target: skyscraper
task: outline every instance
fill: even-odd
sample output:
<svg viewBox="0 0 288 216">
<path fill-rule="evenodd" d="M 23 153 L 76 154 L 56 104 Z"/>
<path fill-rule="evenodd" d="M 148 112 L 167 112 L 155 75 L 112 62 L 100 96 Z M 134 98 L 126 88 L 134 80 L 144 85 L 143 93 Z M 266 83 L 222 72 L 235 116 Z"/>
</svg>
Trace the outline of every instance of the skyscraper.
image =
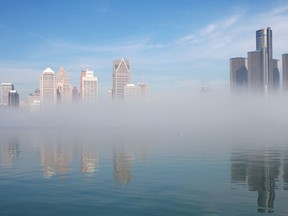
<svg viewBox="0 0 288 216">
<path fill-rule="evenodd" d="M 262 52 L 261 67 L 263 78 L 262 82 L 263 82 L 265 92 L 267 92 L 271 90 L 269 89 L 273 89 L 273 60 L 272 39 L 272 31 L 270 27 L 266 27 L 268 28 L 261 29 L 256 31 L 256 50 L 260 51 Z"/>
<path fill-rule="evenodd" d="M 256 51 L 248 52 L 248 78 L 247 76 L 248 89 L 253 92 L 262 92 L 267 93 L 279 88 L 279 71 L 278 62 L 273 59 L 272 35 L 272 31 L 270 27 L 269 27 L 256 31 Z M 230 80 L 231 90 L 234 90 L 240 87 L 242 87 L 246 80 L 246 77 L 244 76 L 245 72 L 240 72 L 239 69 L 244 63 L 244 58 L 231 58 L 230 61 Z"/>
<path fill-rule="evenodd" d="M 239 57 L 235 57 L 237 58 L 231 58 L 230 61 L 230 89 L 234 91 L 243 90 L 247 88 L 248 77 L 247 64 L 247 58 Z"/>
<path fill-rule="evenodd" d="M 273 59 L 273 89 L 275 90 L 279 90 L 280 86 L 280 75 L 279 64 L 279 60 L 277 59 Z"/>
<path fill-rule="evenodd" d="M 61 101 L 63 101 L 67 102 L 71 101 L 72 97 L 72 88 L 70 84 L 69 79 L 66 72 L 64 67 L 60 67 L 59 71 L 56 76 L 57 78 L 57 89 L 60 95 L 61 99 Z"/>
<path fill-rule="evenodd" d="M 98 82 L 97 77 L 94 76 L 94 72 L 92 71 L 87 70 L 84 72 L 83 70 L 81 73 L 81 84 L 80 82 L 81 90 L 80 88 L 81 94 L 81 99 L 85 101 L 97 101 L 98 97 Z"/>
<path fill-rule="evenodd" d="M 45 106 L 48 105 L 55 105 L 57 100 L 57 93 L 56 76 L 54 72 L 51 68 L 46 68 L 42 73 L 40 77 L 40 94 L 41 104 Z"/>
<path fill-rule="evenodd" d="M 14 85 L 11 83 L 1 83 L 1 104 L 4 105 L 8 105 L 9 103 L 8 99 L 8 95 L 11 90 L 14 90 Z"/>
<path fill-rule="evenodd" d="M 114 60 L 113 65 L 113 85 L 112 94 L 113 98 L 116 102 L 122 100 L 123 100 L 124 92 L 124 86 L 131 83 L 131 77 L 129 61 L 123 58 L 119 60 Z"/>
<path fill-rule="evenodd" d="M 251 51 L 253 52 L 248 52 L 248 86 L 250 91 L 255 92 L 263 92 L 264 90 L 263 78 L 262 67 L 262 63 L 261 65 L 262 59 L 262 51 Z"/>
<path fill-rule="evenodd" d="M 283 78 L 283 89 L 284 91 L 288 91 L 288 53 L 284 54 L 282 56 L 282 62 Z"/>
<path fill-rule="evenodd" d="M 19 95 L 16 90 L 11 90 L 8 95 L 8 101 L 9 107 L 18 108 L 19 106 Z"/>
</svg>

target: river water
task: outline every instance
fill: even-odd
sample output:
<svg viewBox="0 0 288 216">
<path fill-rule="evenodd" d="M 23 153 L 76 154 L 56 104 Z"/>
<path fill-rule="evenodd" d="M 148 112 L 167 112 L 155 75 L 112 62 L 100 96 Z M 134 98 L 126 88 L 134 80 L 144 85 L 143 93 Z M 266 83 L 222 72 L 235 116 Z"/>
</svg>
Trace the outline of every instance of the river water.
<svg viewBox="0 0 288 216">
<path fill-rule="evenodd" d="M 271 133 L 271 127 L 267 128 L 260 126 L 250 130 L 237 126 L 222 127 L 197 125 L 197 127 L 164 127 L 160 128 L 138 127 L 116 127 L 72 128 L 68 129 L 48 127 L 36 128 L 2 128 L 0 134 L 0 215 L 6 216 L 23 215 L 71 215 L 210 215 L 255 215 L 265 213 L 273 213 L 277 215 L 288 215 L 287 201 L 288 197 L 288 142 L 287 127 L 274 128 Z"/>
</svg>

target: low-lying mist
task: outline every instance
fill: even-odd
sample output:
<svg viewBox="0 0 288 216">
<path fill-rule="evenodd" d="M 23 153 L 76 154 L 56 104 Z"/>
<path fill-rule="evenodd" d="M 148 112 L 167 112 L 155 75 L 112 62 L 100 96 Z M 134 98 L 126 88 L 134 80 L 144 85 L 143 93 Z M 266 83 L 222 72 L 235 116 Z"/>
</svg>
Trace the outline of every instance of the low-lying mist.
<svg viewBox="0 0 288 216">
<path fill-rule="evenodd" d="M 1 127 L 50 127 L 73 128 L 114 127 L 136 127 L 159 128 L 171 127 L 175 128 L 196 127 L 222 127 L 228 130 L 229 127 L 240 126 L 253 128 L 267 126 L 273 128 L 280 126 L 284 127 L 288 126 L 288 117 L 287 113 L 288 101 L 288 95 L 281 94 L 273 95 L 249 95 L 219 94 L 211 92 L 211 93 L 192 94 L 188 96 L 183 94 L 177 94 L 151 97 L 143 101 L 129 101 L 124 103 L 88 104 L 81 103 L 71 104 L 62 104 L 54 108 L 48 107 L 32 112 L 28 110 L 9 110 L 11 109 L 0 110 L 0 115 L 1 119 L 0 124 Z"/>
</svg>

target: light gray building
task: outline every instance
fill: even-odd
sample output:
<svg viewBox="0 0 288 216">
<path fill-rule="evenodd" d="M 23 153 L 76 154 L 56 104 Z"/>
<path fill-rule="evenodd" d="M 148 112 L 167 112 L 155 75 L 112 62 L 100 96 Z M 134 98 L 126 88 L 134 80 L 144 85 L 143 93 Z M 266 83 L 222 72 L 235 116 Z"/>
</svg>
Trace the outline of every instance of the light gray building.
<svg viewBox="0 0 288 216">
<path fill-rule="evenodd" d="M 288 53 L 284 54 L 282 56 L 282 63 L 283 79 L 283 89 L 284 91 L 288 91 Z"/>
<path fill-rule="evenodd" d="M 245 90 L 247 89 L 248 79 L 247 60 L 247 58 L 241 57 L 230 58 L 230 87 L 232 91 L 240 91 Z"/>
<path fill-rule="evenodd" d="M 20 107 L 19 106 L 19 95 L 16 90 L 11 90 L 8 94 L 8 101 L 9 107 L 16 108 Z"/>
<path fill-rule="evenodd" d="M 54 72 L 51 68 L 46 68 L 42 73 L 40 77 L 40 96 L 41 104 L 45 106 L 47 105 L 51 105 L 52 106 L 56 105 L 57 99 L 57 89 L 56 76 Z"/>
<path fill-rule="evenodd" d="M 264 86 L 263 79 L 264 79 L 263 75 L 262 64 L 261 65 L 262 59 L 262 51 L 252 51 L 247 53 L 248 57 L 248 87 L 250 91 L 255 92 L 260 92 L 264 90 Z"/>
<path fill-rule="evenodd" d="M 9 104 L 9 100 L 8 95 L 9 97 L 9 92 L 12 90 L 14 90 L 14 85 L 11 83 L 1 83 L 1 104 L 3 105 L 7 105 Z"/>
<path fill-rule="evenodd" d="M 273 89 L 275 90 L 279 90 L 280 86 L 280 74 L 279 65 L 280 61 L 277 59 L 273 59 Z"/>
<path fill-rule="evenodd" d="M 116 102 L 121 101 L 123 100 L 124 92 L 124 88 L 126 85 L 131 83 L 131 77 L 130 66 L 129 61 L 123 58 L 122 59 L 113 61 L 113 81 L 112 96 L 113 98 Z"/>
<path fill-rule="evenodd" d="M 98 100 L 98 79 L 95 75 L 94 77 L 94 72 L 90 70 L 84 70 L 82 71 L 81 80 L 81 98 L 83 101 L 90 102 L 97 102 Z"/>
<path fill-rule="evenodd" d="M 270 27 L 266 27 L 268 28 L 261 29 L 256 31 L 256 50 L 262 52 L 261 67 L 263 79 L 262 81 L 264 86 L 264 91 L 267 92 L 271 89 L 273 89 L 273 57 L 272 36 L 272 31 Z"/>
<path fill-rule="evenodd" d="M 56 74 L 57 82 L 57 90 L 60 96 L 62 102 L 70 102 L 72 99 L 72 85 L 71 87 L 70 82 L 67 74 L 64 67 L 62 66 L 61 66 L 58 73 Z"/>
</svg>

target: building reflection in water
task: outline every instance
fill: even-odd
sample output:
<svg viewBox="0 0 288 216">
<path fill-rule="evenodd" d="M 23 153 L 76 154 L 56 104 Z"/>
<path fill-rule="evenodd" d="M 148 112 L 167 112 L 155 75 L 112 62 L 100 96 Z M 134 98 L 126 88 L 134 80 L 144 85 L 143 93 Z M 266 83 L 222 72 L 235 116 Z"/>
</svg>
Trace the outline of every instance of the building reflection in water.
<svg viewBox="0 0 288 216">
<path fill-rule="evenodd" d="M 117 181 L 119 183 L 123 184 L 127 184 L 131 181 L 132 173 L 131 168 L 132 170 L 132 162 L 133 158 L 131 153 L 130 155 L 127 151 L 127 150 L 124 145 L 115 145 L 114 148 L 113 154 L 114 158 L 113 163 L 114 161 L 114 177 Z"/>
<path fill-rule="evenodd" d="M 283 162 L 283 174 L 284 188 L 282 189 L 287 190 L 288 190 L 288 153 L 286 150 Z"/>
<path fill-rule="evenodd" d="M 40 141 L 41 145 L 40 146 L 40 151 L 41 165 L 43 169 L 43 176 L 46 178 L 50 178 L 55 175 L 60 173 L 60 177 L 64 177 L 65 174 L 69 172 L 69 165 L 71 161 L 72 158 L 71 147 L 65 148 L 65 142 L 68 142 L 59 135 L 52 133 L 54 134 L 42 134 Z"/>
<path fill-rule="evenodd" d="M 280 157 L 280 153 L 276 151 L 261 151 L 250 153 L 244 151 L 231 154 L 231 179 L 232 183 L 239 183 L 243 182 L 247 183 L 250 191 L 258 191 L 258 197 L 257 201 L 258 205 L 258 212 L 262 212 L 269 213 L 273 212 L 273 207 L 275 199 L 275 183 L 279 177 L 281 164 Z"/>
<path fill-rule="evenodd" d="M 83 147 L 81 157 L 81 172 L 84 173 L 93 173 L 97 171 L 98 171 L 99 162 L 98 151 L 97 145 L 88 145 L 84 144 Z"/>
<path fill-rule="evenodd" d="M 2 144 L 0 147 L 1 147 L 1 160 L 3 165 L 8 166 L 12 166 L 14 163 L 15 159 L 19 157 L 20 153 L 19 140 L 18 136 L 13 134 L 10 134 L 5 140 L 1 140 Z"/>
</svg>

